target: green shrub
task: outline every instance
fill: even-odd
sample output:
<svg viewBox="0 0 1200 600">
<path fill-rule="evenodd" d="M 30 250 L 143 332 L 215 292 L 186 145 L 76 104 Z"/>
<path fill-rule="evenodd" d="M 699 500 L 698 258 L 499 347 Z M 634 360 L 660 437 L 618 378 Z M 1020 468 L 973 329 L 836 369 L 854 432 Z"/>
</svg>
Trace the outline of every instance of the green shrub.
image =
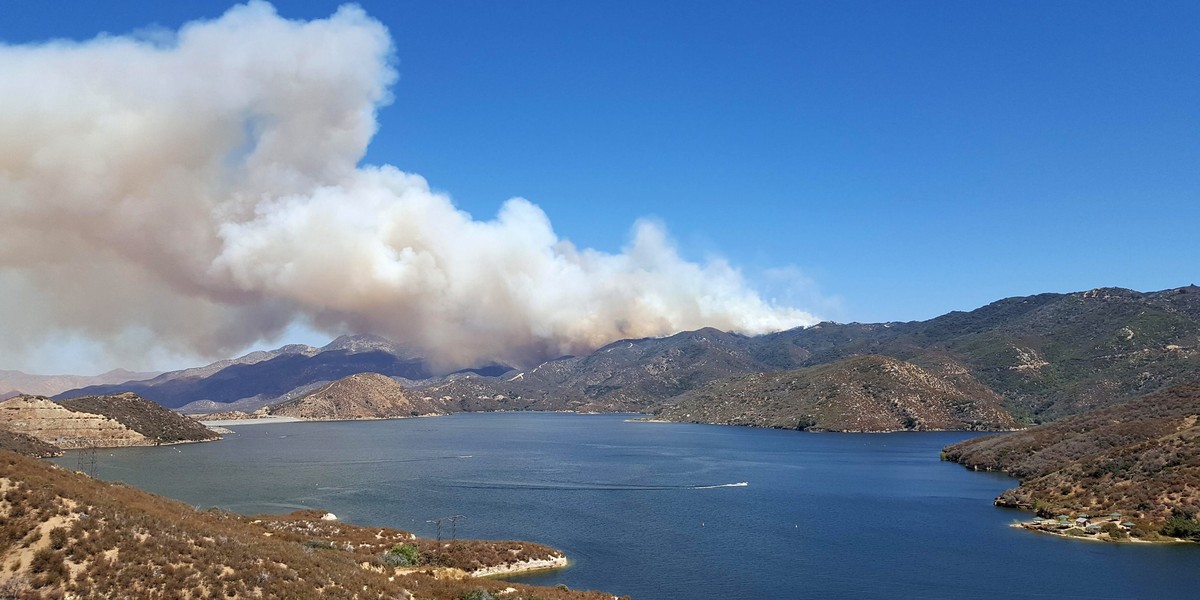
<svg viewBox="0 0 1200 600">
<path fill-rule="evenodd" d="M 1193 519 L 1189 519 L 1182 515 L 1176 514 L 1161 528 L 1161 534 L 1171 537 L 1194 540 L 1200 540 L 1200 523 Z"/>
<path fill-rule="evenodd" d="M 482 589 L 477 589 L 470 591 L 460 597 L 460 600 L 494 600 L 494 596 L 486 590 Z"/>
<path fill-rule="evenodd" d="M 415 545 L 409 544 L 398 544 L 388 551 L 385 560 L 393 566 L 414 566 L 420 564 L 420 551 Z"/>
</svg>

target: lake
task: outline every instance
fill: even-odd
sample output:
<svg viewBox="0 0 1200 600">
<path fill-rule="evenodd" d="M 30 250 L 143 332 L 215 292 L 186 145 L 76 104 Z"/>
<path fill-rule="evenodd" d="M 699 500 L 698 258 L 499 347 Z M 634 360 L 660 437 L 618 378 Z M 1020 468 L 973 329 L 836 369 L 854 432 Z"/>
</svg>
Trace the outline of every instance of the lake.
<svg viewBox="0 0 1200 600">
<path fill-rule="evenodd" d="M 459 514 L 457 537 L 519 539 L 547 544 L 565 551 L 574 563 L 569 569 L 519 579 L 528 583 L 603 590 L 644 600 L 692 598 L 923 598 L 1195 598 L 1200 579 L 1200 545 L 1123 545 L 1061 539 L 1007 527 L 1030 514 L 993 507 L 992 498 L 1017 482 L 995 474 L 975 473 L 937 458 L 941 447 L 975 435 L 966 433 L 835 434 L 628 421 L 631 415 L 497 413 L 382 421 L 233 425 L 234 434 L 217 443 L 97 451 L 96 474 L 203 507 L 213 506 L 250 514 L 320 507 L 353 524 L 395 527 L 433 538 L 436 518 Z M 58 462 L 76 469 L 79 456 L 70 452 Z"/>
</svg>

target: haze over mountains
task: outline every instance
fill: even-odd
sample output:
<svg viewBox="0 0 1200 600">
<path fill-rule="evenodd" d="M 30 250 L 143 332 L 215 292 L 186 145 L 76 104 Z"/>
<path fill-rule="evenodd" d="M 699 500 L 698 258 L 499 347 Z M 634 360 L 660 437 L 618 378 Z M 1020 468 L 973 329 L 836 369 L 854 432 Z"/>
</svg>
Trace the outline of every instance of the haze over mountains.
<svg viewBox="0 0 1200 600">
<path fill-rule="evenodd" d="M 134 372 L 121 369 L 115 369 L 96 376 L 62 375 L 32 375 L 12 370 L 0 370 L 0 400 L 23 393 L 39 395 L 53 395 L 68 390 L 93 385 L 114 384 L 150 378 L 160 374 L 156 372 Z"/>
<path fill-rule="evenodd" d="M 830 365 L 825 371 L 800 371 L 793 375 L 818 381 L 833 376 L 846 398 L 875 397 L 879 408 L 900 402 L 901 396 L 939 390 L 942 400 L 915 413 L 893 412 L 899 427 L 1004 429 L 1016 423 L 1050 420 L 1138 396 L 1177 382 L 1200 378 L 1200 287 L 1190 286 L 1150 293 L 1114 288 L 1003 299 L 970 312 L 955 312 L 922 322 L 870 324 L 825 323 L 751 338 L 708 328 L 665 337 L 616 341 L 584 356 L 557 358 L 527 370 L 495 374 L 504 369 L 492 367 L 485 373 L 439 373 L 405 347 L 376 336 L 344 336 L 324 347 L 290 346 L 200 368 L 167 373 L 149 380 L 71 390 L 57 397 L 133 391 L 167 406 L 208 413 L 227 408 L 256 408 L 294 398 L 354 373 L 374 372 L 399 380 L 409 388 L 408 396 L 436 400 L 450 410 L 497 410 L 658 411 L 676 403 L 694 403 L 718 389 L 727 409 L 705 413 L 714 422 L 741 422 L 768 395 L 777 415 L 752 422 L 759 425 L 782 426 L 814 414 L 807 388 L 760 390 L 765 378 L 752 376 Z M 859 356 L 890 358 L 891 372 L 916 374 L 903 384 L 896 378 L 865 396 L 853 388 L 872 385 Z M 834 418 L 818 426 L 833 429 L 853 428 L 853 422 Z M 694 420 L 677 410 L 663 410 L 663 418 Z"/>
<path fill-rule="evenodd" d="M 91 386 L 58 394 L 57 398 L 67 398 L 76 395 L 95 395 L 131 391 L 152 399 L 167 407 L 178 408 L 196 402 L 206 402 L 210 409 L 246 400 L 239 407 L 255 408 L 284 397 L 289 393 L 358 373 L 369 372 L 410 379 L 423 379 L 431 375 L 427 365 L 403 347 L 378 336 L 341 336 L 320 349 L 304 345 L 288 345 L 273 351 L 262 351 L 203 367 L 165 373 L 149 380 L 111 385 Z"/>
</svg>

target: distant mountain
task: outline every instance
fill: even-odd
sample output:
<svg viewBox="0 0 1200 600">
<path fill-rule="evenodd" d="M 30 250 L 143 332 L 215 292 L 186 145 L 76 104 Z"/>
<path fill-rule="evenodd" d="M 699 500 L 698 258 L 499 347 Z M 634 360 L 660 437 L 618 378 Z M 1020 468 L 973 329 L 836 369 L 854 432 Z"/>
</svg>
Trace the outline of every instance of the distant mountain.
<svg viewBox="0 0 1200 600">
<path fill-rule="evenodd" d="M 1162 526 L 1174 517 L 1200 514 L 1200 390 L 1200 382 L 1176 386 L 1135 400 L 1062 419 L 1010 435 L 974 438 L 945 448 L 942 456 L 971 468 L 1006 472 L 1022 480 L 1018 488 L 1004 492 L 995 503 L 1037 511 L 1041 516 L 1084 513 L 1100 515 L 1115 511 Z M 1195 523 L 1196 538 L 1200 541 L 1200 523 Z"/>
<path fill-rule="evenodd" d="M 683 394 L 658 412 L 655 418 L 676 421 L 824 431 L 981 430 L 1012 429 L 1017 423 L 1002 407 L 1002 398 L 979 383 L 961 368 L 949 367 L 936 374 L 909 363 L 877 355 L 868 355 L 839 360 L 830 364 L 794 370 L 750 375 L 720 380 Z"/>
<path fill-rule="evenodd" d="M 63 375 L 31 375 L 18 371 L 0 370 L 0 399 L 25 394 L 49 396 L 71 389 L 92 385 L 115 384 L 131 381 L 147 379 L 156 376 L 158 372 L 134 372 L 121 369 L 116 369 L 99 375 L 93 376 Z"/>
<path fill-rule="evenodd" d="M 659 405 L 667 399 L 706 383 L 726 377 L 758 371 L 762 366 L 751 356 L 752 338 L 707 328 L 666 337 L 619 341 L 602 347 L 586 357 L 568 357 L 545 362 L 535 368 L 514 374 L 510 372 L 499 378 L 488 378 L 471 375 L 459 376 L 414 388 L 414 395 L 440 399 L 457 404 L 460 410 L 571 410 L 589 412 L 643 411 Z"/>
<path fill-rule="evenodd" d="M 981 391 L 970 398 L 989 402 L 998 394 L 1007 412 L 1027 423 L 1049 420 L 1125 400 L 1180 382 L 1200 379 L 1200 287 L 1192 286 L 1147 294 L 1113 287 L 1070 294 L 1046 294 L 1001 300 L 970 312 L 955 312 L 923 322 L 868 324 L 825 323 L 752 338 L 706 329 L 666 337 L 614 342 L 587 356 L 556 359 L 525 371 L 493 378 L 464 375 L 421 385 L 413 393 L 457 404 L 461 410 L 504 410 L 653 411 L 677 396 L 725 378 L 825 365 L 856 356 L 879 355 L 910 363 L 934 377 L 948 377 L 946 384 L 970 376 Z M 726 409 L 723 419 L 737 415 Z"/>
<path fill-rule="evenodd" d="M 133 392 L 168 407 L 178 407 L 201 401 L 224 404 L 259 398 L 265 404 L 303 386 L 332 381 L 355 373 L 370 372 L 413 379 L 423 379 L 431 375 L 426 363 L 402 347 L 375 336 L 342 336 L 320 350 L 302 345 L 286 346 L 274 351 L 253 353 L 231 361 L 225 361 L 201 368 L 167 373 L 153 379 L 117 385 L 91 386 L 57 394 L 56 398 Z"/>
<path fill-rule="evenodd" d="M 391 378 L 375 373 L 360 373 L 340 379 L 304 396 L 267 408 L 270 415 L 315 420 L 376 419 L 444 414 L 448 411 L 439 402 L 408 396 L 401 385 Z"/>
<path fill-rule="evenodd" d="M 923 322 L 875 324 L 821 324 L 757 338 L 755 358 L 778 369 L 823 364 L 853 355 L 882 354 L 927 367 L 948 358 L 965 366 L 973 376 L 1005 398 L 1006 407 L 1017 416 L 1033 421 L 1050 420 L 1145 394 L 1179 382 L 1200 379 L 1200 287 L 1192 286 L 1148 293 L 1117 288 L 1105 288 L 1070 294 L 1045 294 L 1001 300 L 970 312 L 954 312 Z"/>
<path fill-rule="evenodd" d="M 867 324 L 827 323 L 749 338 L 708 328 L 665 337 L 617 341 L 584 356 L 553 359 L 528 370 L 500 372 L 504 367 L 462 371 L 436 380 L 427 365 L 406 347 L 376 336 L 343 336 L 323 348 L 291 346 L 201 368 L 163 374 L 151 380 L 76 389 L 56 397 L 134 392 L 165 405 L 202 413 L 233 409 L 251 411 L 269 404 L 297 398 L 338 379 L 364 371 L 421 382 L 412 387 L 411 397 L 438 400 L 452 410 L 568 410 L 592 412 L 655 411 L 680 395 L 723 379 L 826 365 L 857 356 L 878 355 L 908 363 L 951 386 L 969 376 L 981 392 L 969 396 L 982 407 L 999 395 L 1005 409 L 1022 423 L 1033 424 L 1123 401 L 1181 382 L 1200 379 L 1200 287 L 1187 287 L 1148 293 L 1110 287 L 1070 294 L 1045 294 L 1001 300 L 969 312 L 954 312 L 923 322 Z M 728 411 L 721 418 L 737 417 Z"/>
</svg>

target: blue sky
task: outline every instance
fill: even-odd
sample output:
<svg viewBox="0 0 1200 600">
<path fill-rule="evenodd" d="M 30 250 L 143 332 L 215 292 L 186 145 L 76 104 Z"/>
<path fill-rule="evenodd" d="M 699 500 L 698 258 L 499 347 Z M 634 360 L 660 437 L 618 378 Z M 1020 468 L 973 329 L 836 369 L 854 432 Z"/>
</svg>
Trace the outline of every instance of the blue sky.
<svg viewBox="0 0 1200 600">
<path fill-rule="evenodd" d="M 366 160 L 419 173 L 478 218 L 489 218 L 509 196 L 526 197 L 546 210 L 559 234 L 580 245 L 615 251 L 628 241 L 631 223 L 647 215 L 666 224 L 688 257 L 725 256 L 772 295 L 839 321 L 912 320 L 975 307 L 1005 296 L 1117 286 L 1148 290 L 1198 283 L 1200 196 L 1200 4 L 1193 2 L 758 2 L 360 2 L 390 29 L 396 45 L 398 81 Z M 97 8 L 95 2 L 20 2 L 7 5 L 0 40 L 13 43 L 114 34 L 220 15 L 230 3 L 136 1 Z M 280 14 L 297 19 L 329 15 L 338 2 L 276 2 Z"/>
</svg>

